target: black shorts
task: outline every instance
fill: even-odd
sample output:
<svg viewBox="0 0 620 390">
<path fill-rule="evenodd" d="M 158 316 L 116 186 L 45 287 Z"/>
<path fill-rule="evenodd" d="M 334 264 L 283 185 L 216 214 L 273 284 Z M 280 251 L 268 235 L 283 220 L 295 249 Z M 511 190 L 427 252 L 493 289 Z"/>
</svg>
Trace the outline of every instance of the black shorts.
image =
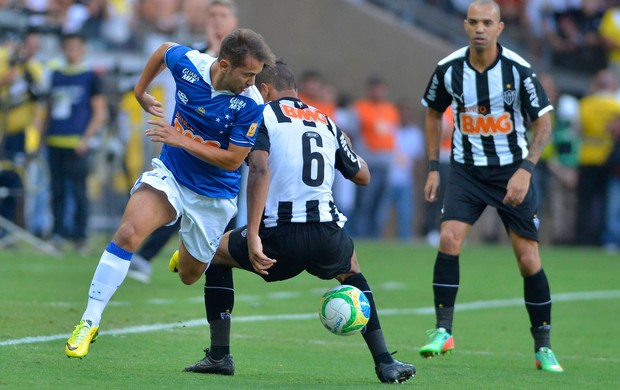
<svg viewBox="0 0 620 390">
<path fill-rule="evenodd" d="M 311 274 L 321 279 L 330 280 L 341 274 L 349 272 L 354 248 L 353 241 L 346 232 L 335 223 L 289 223 L 270 228 L 262 228 L 259 232 L 261 239 L 264 253 L 269 257 L 278 261 L 268 270 L 269 275 L 260 275 L 268 282 L 286 280 L 292 278 L 305 270 Z M 237 263 L 245 270 L 255 272 L 249 259 L 247 245 L 246 226 L 232 230 L 229 239 L 228 250 Z"/>
<path fill-rule="evenodd" d="M 493 167 L 485 167 L 471 166 L 453 162 L 452 163 L 444 200 L 441 221 L 456 220 L 472 225 L 476 222 L 486 207 L 491 206 L 496 208 L 506 230 L 512 230 L 521 236 L 538 241 L 538 200 L 534 187 L 530 184 L 529 190 L 522 204 L 516 207 L 503 204 L 503 200 L 506 194 L 507 183 L 514 173 L 520 167 L 520 162 L 505 166 Z"/>
</svg>

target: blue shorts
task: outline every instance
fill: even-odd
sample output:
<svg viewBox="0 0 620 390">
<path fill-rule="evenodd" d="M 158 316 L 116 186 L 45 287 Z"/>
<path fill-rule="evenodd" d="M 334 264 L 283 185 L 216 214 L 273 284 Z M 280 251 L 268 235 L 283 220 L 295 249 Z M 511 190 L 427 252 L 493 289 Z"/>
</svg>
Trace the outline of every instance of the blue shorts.
<svg viewBox="0 0 620 390">
<path fill-rule="evenodd" d="M 520 162 L 505 166 L 489 167 L 483 167 L 473 166 L 452 162 L 444 199 L 441 221 L 456 220 L 472 225 L 476 222 L 486 207 L 491 206 L 496 209 L 506 230 L 512 230 L 521 236 L 538 242 L 538 228 L 539 224 L 538 211 L 538 199 L 534 188 L 531 184 L 524 200 L 520 205 L 515 207 L 503 204 L 508 181 L 520 166 Z"/>
</svg>

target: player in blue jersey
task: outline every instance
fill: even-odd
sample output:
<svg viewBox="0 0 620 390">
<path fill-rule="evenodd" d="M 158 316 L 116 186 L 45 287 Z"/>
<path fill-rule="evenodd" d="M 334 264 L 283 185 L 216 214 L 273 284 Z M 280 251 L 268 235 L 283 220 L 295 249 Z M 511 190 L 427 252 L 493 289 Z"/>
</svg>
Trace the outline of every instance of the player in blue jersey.
<svg viewBox="0 0 620 390">
<path fill-rule="evenodd" d="M 260 35 L 250 29 L 236 29 L 223 40 L 218 58 L 172 43 L 163 43 L 150 57 L 135 88 L 135 97 L 146 112 L 160 118 L 164 117 L 162 104 L 146 92 L 150 83 L 167 67 L 173 76 L 176 84 L 176 100 L 171 125 L 162 119 L 148 120 L 152 127 L 145 132 L 151 141 L 164 143 L 159 159 L 153 159 L 153 170 L 143 173 L 134 186 L 119 227 L 101 257 L 89 289 L 88 306 L 66 345 L 65 351 L 68 357 L 84 357 L 88 352 L 89 345 L 96 340 L 102 314 L 108 302 L 127 274 L 132 255 L 146 237 L 160 226 L 174 223 L 181 215 L 179 269 L 190 274 L 206 267 L 213 257 L 226 226 L 237 210 L 236 199 L 240 185 L 239 167 L 254 144 L 257 128 L 262 118 L 263 105 L 262 97 L 254 85 L 256 75 L 266 66 L 274 65 L 275 57 Z"/>
</svg>

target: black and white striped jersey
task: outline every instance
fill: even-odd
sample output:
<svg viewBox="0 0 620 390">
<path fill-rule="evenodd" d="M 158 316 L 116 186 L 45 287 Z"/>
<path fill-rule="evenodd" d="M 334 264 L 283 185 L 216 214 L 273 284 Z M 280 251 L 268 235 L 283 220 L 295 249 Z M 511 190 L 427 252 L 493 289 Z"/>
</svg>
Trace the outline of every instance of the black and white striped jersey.
<svg viewBox="0 0 620 390">
<path fill-rule="evenodd" d="M 514 52 L 499 45 L 499 54 L 498 59 L 481 74 L 469 64 L 469 47 L 464 47 L 454 52 L 439 62 L 427 86 L 422 102 L 424 106 L 442 112 L 451 104 L 454 114 L 454 131 L 452 141 L 452 159 L 457 162 L 469 165 L 484 166 L 504 166 L 524 159 L 527 155 L 526 122 L 535 120 L 544 114 L 553 109 L 546 94 L 529 64 Z"/>
<path fill-rule="evenodd" d="M 328 117 L 313 107 L 308 106 L 297 98 L 284 98 L 267 103 L 265 107 L 263 118 L 253 150 L 264 150 L 269 152 L 269 165 L 271 176 L 270 186 L 264 212 L 263 221 L 265 227 L 272 227 L 284 223 L 337 222 L 342 227 L 347 218 L 337 209 L 333 199 L 332 186 L 337 169 L 347 178 L 353 177 L 360 169 L 358 158 L 348 147 L 343 134 Z"/>
</svg>

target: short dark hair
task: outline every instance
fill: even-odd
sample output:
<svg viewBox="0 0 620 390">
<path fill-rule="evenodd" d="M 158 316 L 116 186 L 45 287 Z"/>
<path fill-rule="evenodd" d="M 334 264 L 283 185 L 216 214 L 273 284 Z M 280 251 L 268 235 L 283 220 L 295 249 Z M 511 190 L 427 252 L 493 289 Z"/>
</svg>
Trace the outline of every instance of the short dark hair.
<svg viewBox="0 0 620 390">
<path fill-rule="evenodd" d="M 218 58 L 229 60 L 233 68 L 238 67 L 243 65 L 246 57 L 248 55 L 264 63 L 265 66 L 275 66 L 275 57 L 262 36 L 250 29 L 240 29 L 238 28 L 226 36 L 222 41 L 219 53 Z"/>
<path fill-rule="evenodd" d="M 82 41 L 82 42 L 86 42 L 86 38 L 85 35 L 82 34 L 77 32 L 73 32 L 71 33 L 63 33 L 61 36 L 61 42 L 65 42 L 68 40 L 74 39 L 78 39 Z"/>
<path fill-rule="evenodd" d="M 265 66 L 261 72 L 256 77 L 255 83 L 258 85 L 262 83 L 270 84 L 278 91 L 292 89 L 296 90 L 297 88 L 294 74 L 287 64 L 280 58 L 277 58 L 274 66 Z"/>
</svg>

